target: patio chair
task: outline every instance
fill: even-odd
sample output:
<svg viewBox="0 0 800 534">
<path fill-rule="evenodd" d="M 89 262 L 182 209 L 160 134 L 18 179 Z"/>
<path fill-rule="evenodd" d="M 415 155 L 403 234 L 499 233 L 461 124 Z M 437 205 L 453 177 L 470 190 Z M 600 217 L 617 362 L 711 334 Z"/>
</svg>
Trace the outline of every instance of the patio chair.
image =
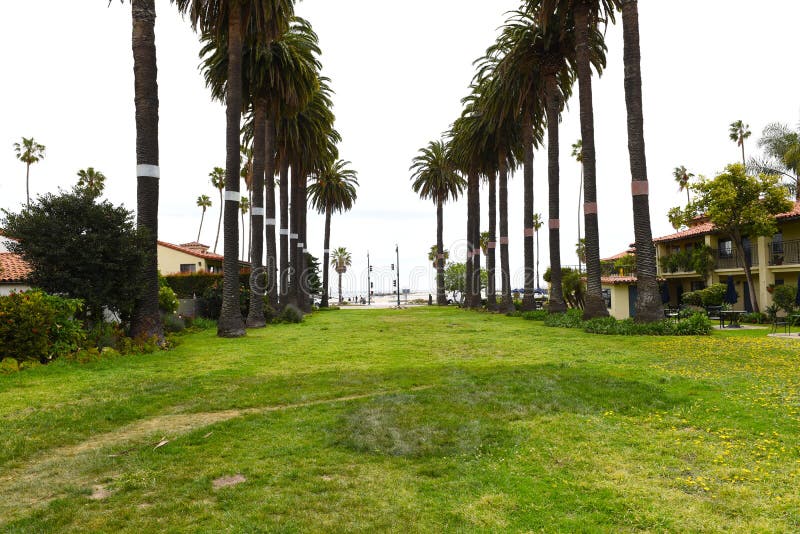
<svg viewBox="0 0 800 534">
<path fill-rule="evenodd" d="M 783 327 L 784 333 L 788 333 L 789 323 L 789 318 L 785 315 L 780 315 L 776 313 L 773 315 L 771 333 L 777 333 L 778 328 Z"/>
<path fill-rule="evenodd" d="M 723 308 L 720 306 L 706 306 L 706 312 L 709 319 L 713 321 L 718 320 L 720 321 L 720 326 L 723 326 L 723 321 L 721 312 Z"/>
</svg>

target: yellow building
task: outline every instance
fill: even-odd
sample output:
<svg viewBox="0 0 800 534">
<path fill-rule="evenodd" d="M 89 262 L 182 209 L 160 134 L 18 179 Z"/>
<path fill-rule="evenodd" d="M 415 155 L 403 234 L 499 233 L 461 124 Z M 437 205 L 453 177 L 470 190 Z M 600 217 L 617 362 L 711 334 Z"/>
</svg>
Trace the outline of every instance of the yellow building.
<svg viewBox="0 0 800 534">
<path fill-rule="evenodd" d="M 200 272 L 222 272 L 223 255 L 208 252 L 209 246 L 194 242 L 179 245 L 158 241 L 157 256 L 158 270 L 163 275 Z"/>
</svg>

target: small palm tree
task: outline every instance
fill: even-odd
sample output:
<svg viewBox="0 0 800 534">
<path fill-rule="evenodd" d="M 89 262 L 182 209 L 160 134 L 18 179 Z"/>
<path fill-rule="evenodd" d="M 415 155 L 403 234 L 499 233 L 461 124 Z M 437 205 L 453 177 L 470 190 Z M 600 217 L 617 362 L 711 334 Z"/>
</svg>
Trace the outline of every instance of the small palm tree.
<svg viewBox="0 0 800 534">
<path fill-rule="evenodd" d="M 77 187 L 93 198 L 99 197 L 104 189 L 105 175 L 91 167 L 77 171 L 78 181 Z"/>
<path fill-rule="evenodd" d="M 438 264 L 438 245 L 432 245 L 428 254 L 428 258 L 434 268 L 436 268 Z M 449 250 L 445 249 L 443 252 L 444 258 L 445 264 L 449 258 Z"/>
<path fill-rule="evenodd" d="M 197 206 L 202 208 L 201 220 L 196 241 L 200 242 L 200 236 L 202 228 L 205 213 L 207 208 L 211 207 L 212 203 L 210 198 L 206 195 L 200 195 L 197 199 Z"/>
<path fill-rule="evenodd" d="M 347 268 L 351 266 L 351 254 L 343 247 L 339 247 L 333 251 L 331 258 L 331 266 L 335 269 L 338 274 L 339 304 L 343 304 L 342 281 L 342 276 L 347 270 Z"/>
<path fill-rule="evenodd" d="M 746 165 L 744 145 L 744 141 L 752 135 L 748 124 L 743 123 L 740 119 L 731 123 L 729 127 L 729 138 L 742 148 L 743 165 Z"/>
<path fill-rule="evenodd" d="M 675 168 L 673 172 L 674 179 L 678 183 L 679 187 L 679 191 L 685 190 L 687 195 L 687 204 L 691 203 L 690 202 L 690 191 L 689 182 L 695 175 L 687 170 L 685 166 L 681 165 L 681 166 Z"/>
<path fill-rule="evenodd" d="M 27 205 L 30 206 L 29 177 L 29 170 L 31 165 L 40 161 L 45 157 L 46 146 L 36 142 L 33 137 L 27 138 L 23 137 L 21 143 L 18 142 L 14 143 L 16 158 L 26 164 L 26 189 Z"/>
<path fill-rule="evenodd" d="M 223 203 L 223 192 L 225 188 L 225 169 L 219 167 L 215 167 L 209 175 L 212 185 L 219 191 L 220 205 L 220 209 L 217 229 L 213 252 L 216 253 L 218 244 L 224 208 Z"/>
<path fill-rule="evenodd" d="M 245 230 L 245 215 L 249 212 L 250 204 L 248 196 L 241 196 L 240 205 L 239 203 L 241 218 L 242 246 L 242 251 L 241 256 L 244 261 L 245 257 L 245 248 L 247 244 L 247 240 L 244 238 Z"/>
<path fill-rule="evenodd" d="M 536 285 L 537 289 L 540 288 L 539 269 L 539 257 L 540 253 L 539 238 L 539 231 L 542 227 L 544 222 L 541 214 L 535 213 L 533 216 L 532 226 L 534 230 L 536 241 Z"/>
</svg>

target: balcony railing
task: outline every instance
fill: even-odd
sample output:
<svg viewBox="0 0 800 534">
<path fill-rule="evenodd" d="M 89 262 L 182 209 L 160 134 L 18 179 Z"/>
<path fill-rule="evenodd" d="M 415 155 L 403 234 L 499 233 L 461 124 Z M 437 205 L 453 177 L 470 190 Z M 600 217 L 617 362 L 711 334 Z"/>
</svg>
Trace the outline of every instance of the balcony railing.
<svg viewBox="0 0 800 534">
<path fill-rule="evenodd" d="M 773 266 L 790 264 L 800 264 L 800 240 L 791 240 L 778 243 L 773 242 L 769 244 L 769 265 Z"/>
<path fill-rule="evenodd" d="M 722 253 L 724 252 L 716 249 L 713 253 L 715 264 L 715 269 L 731 269 L 744 268 L 737 249 L 734 245 L 729 253 Z M 750 266 L 753 267 L 758 266 L 758 249 L 756 243 L 751 243 L 745 250 L 745 254 L 749 260 Z"/>
</svg>

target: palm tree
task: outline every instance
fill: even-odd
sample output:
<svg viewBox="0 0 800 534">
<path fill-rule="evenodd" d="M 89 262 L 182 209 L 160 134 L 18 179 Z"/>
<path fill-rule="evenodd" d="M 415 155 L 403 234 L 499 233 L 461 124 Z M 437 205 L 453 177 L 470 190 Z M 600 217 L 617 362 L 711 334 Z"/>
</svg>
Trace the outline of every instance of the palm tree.
<svg viewBox="0 0 800 534">
<path fill-rule="evenodd" d="M 91 167 L 77 171 L 78 181 L 77 187 L 85 192 L 94 198 L 99 197 L 102 193 L 104 189 L 104 184 L 106 177 L 101 171 L 97 171 L 92 167 Z"/>
<path fill-rule="evenodd" d="M 220 167 L 215 167 L 209 175 L 213 187 L 217 189 L 219 193 L 220 203 L 220 207 L 217 231 L 213 249 L 213 252 L 216 253 L 218 244 L 222 221 L 223 211 L 223 192 L 225 188 L 225 170 Z"/>
<path fill-rule="evenodd" d="M 201 241 L 200 240 L 200 236 L 204 219 L 205 211 L 206 213 L 207 208 L 211 207 L 212 203 L 210 198 L 206 195 L 200 195 L 197 199 L 197 206 L 203 209 L 202 211 L 200 224 L 197 237 L 197 242 Z"/>
<path fill-rule="evenodd" d="M 225 202 L 225 250 L 223 266 L 223 303 L 218 325 L 218 335 L 222 337 L 239 337 L 245 335 L 244 323 L 239 306 L 239 279 L 237 215 L 238 208 L 240 171 L 239 165 L 240 123 L 243 104 L 242 69 L 242 49 L 245 38 L 249 43 L 267 43 L 285 32 L 289 19 L 293 13 L 293 0 L 275 0 L 268 2 L 257 0 L 175 0 L 181 13 L 189 14 L 193 27 L 200 29 L 203 34 L 215 34 L 220 40 L 226 39 L 228 54 L 228 67 L 226 92 L 226 159 L 225 188 L 228 195 Z"/>
<path fill-rule="evenodd" d="M 347 270 L 347 268 L 351 266 L 351 254 L 344 247 L 340 247 L 333 250 L 331 257 L 331 266 L 335 269 L 338 274 L 339 302 L 340 306 L 343 302 L 342 285 L 342 276 Z"/>
<path fill-rule="evenodd" d="M 247 241 L 244 236 L 245 232 L 245 215 L 249 212 L 250 208 L 250 202 L 248 197 L 242 196 L 239 203 L 239 207 L 241 215 L 241 222 L 242 244 L 242 248 L 241 257 L 243 262 L 245 258 L 245 248 Z"/>
<path fill-rule="evenodd" d="M 437 272 L 437 305 L 447 305 L 444 283 L 444 268 L 447 257 L 445 253 L 443 241 L 443 204 L 450 200 L 455 200 L 462 194 L 466 185 L 464 178 L 456 171 L 449 152 L 449 146 L 443 141 L 439 140 L 430 142 L 426 147 L 419 150 L 419 154 L 413 159 L 410 169 L 412 173 L 412 189 L 424 199 L 431 199 L 436 206 L 437 225 L 436 258 L 434 262 Z"/>
<path fill-rule="evenodd" d="M 30 166 L 42 160 L 45 156 L 46 147 L 38 142 L 32 137 L 28 138 L 22 137 L 22 142 L 15 142 L 14 147 L 17 159 L 26 164 L 26 194 L 28 207 L 30 207 L 29 176 L 29 172 Z"/>
<path fill-rule="evenodd" d="M 583 183 L 582 142 L 579 138 L 572 146 L 572 157 L 579 163 L 580 169 L 579 201 L 579 205 L 577 225 L 578 231 L 578 240 L 581 240 L 581 225 L 582 203 Z M 579 272 L 581 272 L 581 263 L 579 257 Z"/>
<path fill-rule="evenodd" d="M 679 186 L 679 191 L 685 190 L 687 195 L 687 206 L 690 202 L 690 181 L 695 175 L 687 170 L 685 166 L 681 165 L 682 166 L 675 167 L 673 171 L 673 176 L 676 182 Z"/>
<path fill-rule="evenodd" d="M 541 214 L 537 213 L 533 214 L 532 226 L 534 230 L 535 234 L 536 242 L 536 288 L 539 289 L 540 288 L 539 267 L 539 257 L 540 253 L 539 238 L 539 231 L 542 227 L 544 223 Z"/>
<path fill-rule="evenodd" d="M 794 192 L 796 200 L 800 200 L 800 127 L 796 132 L 787 125 L 779 123 L 770 123 L 765 127 L 757 145 L 764 150 L 764 157 L 760 159 L 751 158 L 748 169 L 755 174 L 765 174 L 778 175 L 790 180 L 789 187 Z"/>
<path fill-rule="evenodd" d="M 357 196 L 356 189 L 358 184 L 356 171 L 347 168 L 349 161 L 328 161 L 325 166 L 317 172 L 316 178 L 308 187 L 309 198 L 313 207 L 325 215 L 324 246 L 323 275 L 323 284 L 321 302 L 321 307 L 328 307 L 329 269 L 330 239 L 331 219 L 332 213 L 351 210 Z"/>
<path fill-rule="evenodd" d="M 729 138 L 742 148 L 743 165 L 746 165 L 744 145 L 744 141 L 751 136 L 751 132 L 749 128 L 749 124 L 745 124 L 740 119 L 731 123 L 729 127 Z"/>
<path fill-rule="evenodd" d="M 638 12 L 638 0 L 622 0 L 622 16 L 623 22 L 625 90 L 628 121 L 628 143 L 632 181 L 633 215 L 637 269 L 637 287 L 636 320 L 640 322 L 654 322 L 663 318 L 662 304 L 657 277 L 656 256 L 652 238 L 649 204 L 649 194 L 643 124 L 643 111 L 641 81 Z"/>
<path fill-rule="evenodd" d="M 159 287 L 157 257 L 159 182 L 160 177 L 159 158 L 159 111 L 155 38 L 154 32 L 156 13 L 154 0 L 131 0 L 132 12 L 132 48 L 134 64 L 134 89 L 136 136 L 137 182 L 137 227 L 146 233 L 145 250 L 149 256 L 143 268 L 141 292 L 135 300 L 131 323 L 131 337 L 163 339 L 163 328 L 158 307 Z"/>
</svg>

